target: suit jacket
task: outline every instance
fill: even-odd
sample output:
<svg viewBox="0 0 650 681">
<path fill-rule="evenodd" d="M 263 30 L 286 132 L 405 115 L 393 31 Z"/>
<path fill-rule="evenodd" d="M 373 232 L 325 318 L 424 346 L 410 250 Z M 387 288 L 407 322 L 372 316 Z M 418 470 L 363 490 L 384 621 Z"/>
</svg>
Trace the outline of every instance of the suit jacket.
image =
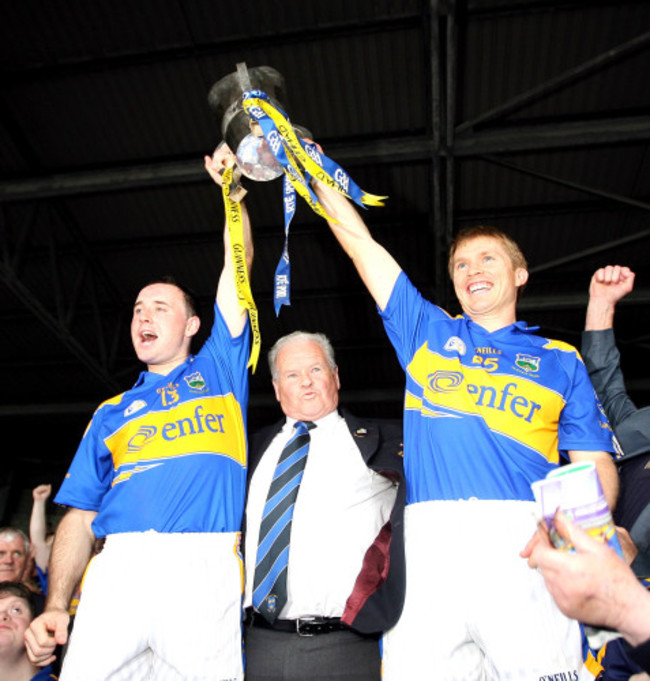
<svg viewBox="0 0 650 681">
<path fill-rule="evenodd" d="M 648 469 L 650 465 L 650 407 L 637 408 L 626 392 L 624 379 L 620 364 L 620 355 L 616 346 L 614 330 L 583 331 L 581 352 L 594 387 L 623 450 L 623 456 L 616 457 L 621 484 L 618 504 L 614 512 L 614 521 L 628 530 L 639 551 L 632 564 L 632 568 L 638 576 L 650 576 L 650 490 L 648 486 Z"/>
<path fill-rule="evenodd" d="M 594 387 L 623 450 L 623 457 L 616 457 L 622 462 L 636 456 L 647 455 L 650 451 L 650 407 L 638 408 L 628 396 L 620 363 L 620 354 L 615 343 L 614 329 L 606 329 L 597 331 L 583 331 L 581 353 Z"/>
<path fill-rule="evenodd" d="M 396 500 L 389 519 L 382 528 L 372 544 L 367 550 L 352 592 L 349 596 L 341 620 L 351 627 L 363 633 L 375 633 L 385 631 L 396 623 L 402 611 L 405 587 L 405 568 L 403 530 L 403 520 L 406 492 L 403 474 L 402 443 L 402 422 L 398 420 L 356 418 L 344 408 L 341 412 L 367 466 L 372 470 L 387 476 L 397 484 Z M 283 427 L 285 419 L 252 434 L 249 445 L 248 480 L 249 484 L 256 467 L 273 439 Z"/>
</svg>

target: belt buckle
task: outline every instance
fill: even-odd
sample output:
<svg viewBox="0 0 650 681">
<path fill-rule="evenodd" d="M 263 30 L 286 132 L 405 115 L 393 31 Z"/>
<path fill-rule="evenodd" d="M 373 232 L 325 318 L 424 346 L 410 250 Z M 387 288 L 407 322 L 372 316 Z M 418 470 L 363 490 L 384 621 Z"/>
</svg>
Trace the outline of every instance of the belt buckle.
<svg viewBox="0 0 650 681">
<path fill-rule="evenodd" d="M 296 624 L 296 631 L 298 636 L 305 637 L 313 637 L 315 633 L 310 633 L 302 630 L 302 624 L 308 625 L 314 622 L 316 618 L 314 617 L 300 617 L 295 620 Z"/>
</svg>

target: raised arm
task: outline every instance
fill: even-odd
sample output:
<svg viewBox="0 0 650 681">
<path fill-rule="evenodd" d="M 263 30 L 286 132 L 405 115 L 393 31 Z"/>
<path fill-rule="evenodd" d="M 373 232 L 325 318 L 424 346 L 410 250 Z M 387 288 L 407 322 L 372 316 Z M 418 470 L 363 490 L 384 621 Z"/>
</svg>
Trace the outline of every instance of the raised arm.
<svg viewBox="0 0 650 681">
<path fill-rule="evenodd" d="M 33 489 L 32 493 L 33 497 L 33 503 L 30 518 L 29 531 L 30 541 L 35 562 L 38 567 L 41 571 L 45 571 L 48 565 L 51 548 L 47 543 L 46 532 L 46 503 L 51 493 L 52 488 L 50 484 L 42 484 Z"/>
<path fill-rule="evenodd" d="M 224 246 L 224 264 L 220 276 L 216 294 L 217 303 L 232 336 L 238 336 L 243 330 L 246 320 L 246 308 L 241 305 L 236 290 L 234 265 L 230 245 L 230 240 L 227 227 L 225 225 L 223 238 Z M 234 163 L 234 155 L 225 143 L 215 153 L 213 157 L 205 156 L 204 160 L 206 170 L 218 186 L 222 186 L 222 173 L 225 168 Z M 240 203 L 242 213 L 244 246 L 246 264 L 249 276 L 253 260 L 253 245 L 250 221 L 246 206 L 242 199 Z"/>
<path fill-rule="evenodd" d="M 401 269 L 399 265 L 386 249 L 375 241 L 357 211 L 349 200 L 322 182 L 314 181 L 314 190 L 326 212 L 335 221 L 328 221 L 329 226 L 337 239 L 354 264 L 368 290 L 381 310 L 385 309 Z"/>
<path fill-rule="evenodd" d="M 591 280 L 589 290 L 589 301 L 586 314 L 585 330 L 582 336 L 581 352 L 591 380 L 611 424 L 616 428 L 624 421 L 637 412 L 637 408 L 627 394 L 620 362 L 620 355 L 615 342 L 613 327 L 616 304 L 633 289 L 635 274 L 627 267 L 609 265 L 596 271 Z M 625 450 L 630 446 L 629 433 L 616 431 Z M 631 439 L 636 443 L 636 436 Z"/>
<path fill-rule="evenodd" d="M 95 538 L 91 525 L 96 515 L 95 511 L 71 508 L 59 523 L 55 535 L 49 566 L 48 594 L 46 600 L 45 610 L 40 616 L 33 620 L 25 634 L 25 639 L 28 655 L 33 664 L 44 666 L 51 663 L 54 659 L 53 653 L 56 646 L 65 644 L 67 640 L 69 619 L 68 610 L 69 604 L 74 591 L 81 579 L 92 553 Z"/>
<path fill-rule="evenodd" d="M 589 290 L 589 301 L 586 314 L 585 331 L 605 330 L 613 327 L 613 323 L 616 304 L 625 296 L 633 290 L 635 275 L 630 268 L 616 265 L 610 265 L 597 270 L 592 277 Z"/>
</svg>

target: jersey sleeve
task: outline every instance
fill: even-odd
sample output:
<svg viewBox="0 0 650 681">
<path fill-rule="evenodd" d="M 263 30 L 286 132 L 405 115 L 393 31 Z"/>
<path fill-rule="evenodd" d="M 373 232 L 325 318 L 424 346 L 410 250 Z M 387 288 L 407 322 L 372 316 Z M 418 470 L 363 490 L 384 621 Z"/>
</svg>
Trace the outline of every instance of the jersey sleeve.
<svg viewBox="0 0 650 681">
<path fill-rule="evenodd" d="M 402 270 L 399 275 L 384 311 L 379 310 L 387 334 L 396 351 L 401 366 L 405 370 L 414 353 L 428 339 L 428 324 L 437 320 L 450 319 L 449 315 L 440 308 L 424 299 Z"/>
<path fill-rule="evenodd" d="M 626 392 L 624 380 L 620 365 L 620 355 L 615 343 L 613 328 L 596 331 L 585 331 L 582 335 L 582 354 L 592 383 L 612 425 L 616 428 L 621 422 L 636 412 L 637 408 Z"/>
<path fill-rule="evenodd" d="M 626 457 L 645 453 L 650 450 L 650 407 L 638 409 L 627 393 L 624 378 L 620 364 L 620 355 L 615 342 L 615 337 L 613 329 L 594 331 L 584 331 L 582 335 L 582 353 L 589 375 L 597 394 L 614 429 L 618 440 Z"/>
<path fill-rule="evenodd" d="M 615 452 L 614 434 L 589 378 L 586 368 L 577 352 L 573 350 L 572 352 L 559 351 L 560 363 L 569 376 L 569 387 L 564 408 L 561 413 L 558 431 L 560 449 L 564 451 L 574 450 L 583 451 L 598 451 Z"/>
<path fill-rule="evenodd" d="M 243 331 L 238 336 L 232 337 L 225 321 L 216 302 L 214 308 L 214 321 L 210 336 L 197 356 L 210 356 L 216 365 L 218 371 L 232 387 L 234 393 L 241 404 L 246 404 L 248 393 L 248 371 L 247 366 L 250 349 L 250 324 L 247 318 Z"/>
<path fill-rule="evenodd" d="M 98 510 L 104 496 L 111 486 L 113 469 L 113 460 L 109 450 L 103 441 L 101 434 L 102 428 L 102 407 L 99 406 L 85 432 L 63 482 L 54 500 L 58 504 L 85 510 Z"/>
</svg>

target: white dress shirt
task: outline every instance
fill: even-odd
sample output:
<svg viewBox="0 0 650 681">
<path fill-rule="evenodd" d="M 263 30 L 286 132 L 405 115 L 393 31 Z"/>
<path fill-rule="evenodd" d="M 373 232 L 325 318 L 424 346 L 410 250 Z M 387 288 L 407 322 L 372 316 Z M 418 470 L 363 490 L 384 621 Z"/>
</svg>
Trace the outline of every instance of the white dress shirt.
<svg viewBox="0 0 650 681">
<path fill-rule="evenodd" d="M 283 620 L 312 615 L 340 618 L 359 572 L 365 553 L 389 517 L 395 500 L 396 488 L 391 481 L 367 467 L 343 417 L 335 411 L 315 422 L 317 427 L 310 431 L 311 441 L 305 469 L 293 513 L 287 583 L 288 600 L 279 615 Z M 276 465 L 284 446 L 292 435 L 295 419 L 288 420 L 263 455 L 252 477 L 246 508 L 246 563 L 245 608 L 252 604 L 252 590 L 261 518 Z"/>
</svg>

